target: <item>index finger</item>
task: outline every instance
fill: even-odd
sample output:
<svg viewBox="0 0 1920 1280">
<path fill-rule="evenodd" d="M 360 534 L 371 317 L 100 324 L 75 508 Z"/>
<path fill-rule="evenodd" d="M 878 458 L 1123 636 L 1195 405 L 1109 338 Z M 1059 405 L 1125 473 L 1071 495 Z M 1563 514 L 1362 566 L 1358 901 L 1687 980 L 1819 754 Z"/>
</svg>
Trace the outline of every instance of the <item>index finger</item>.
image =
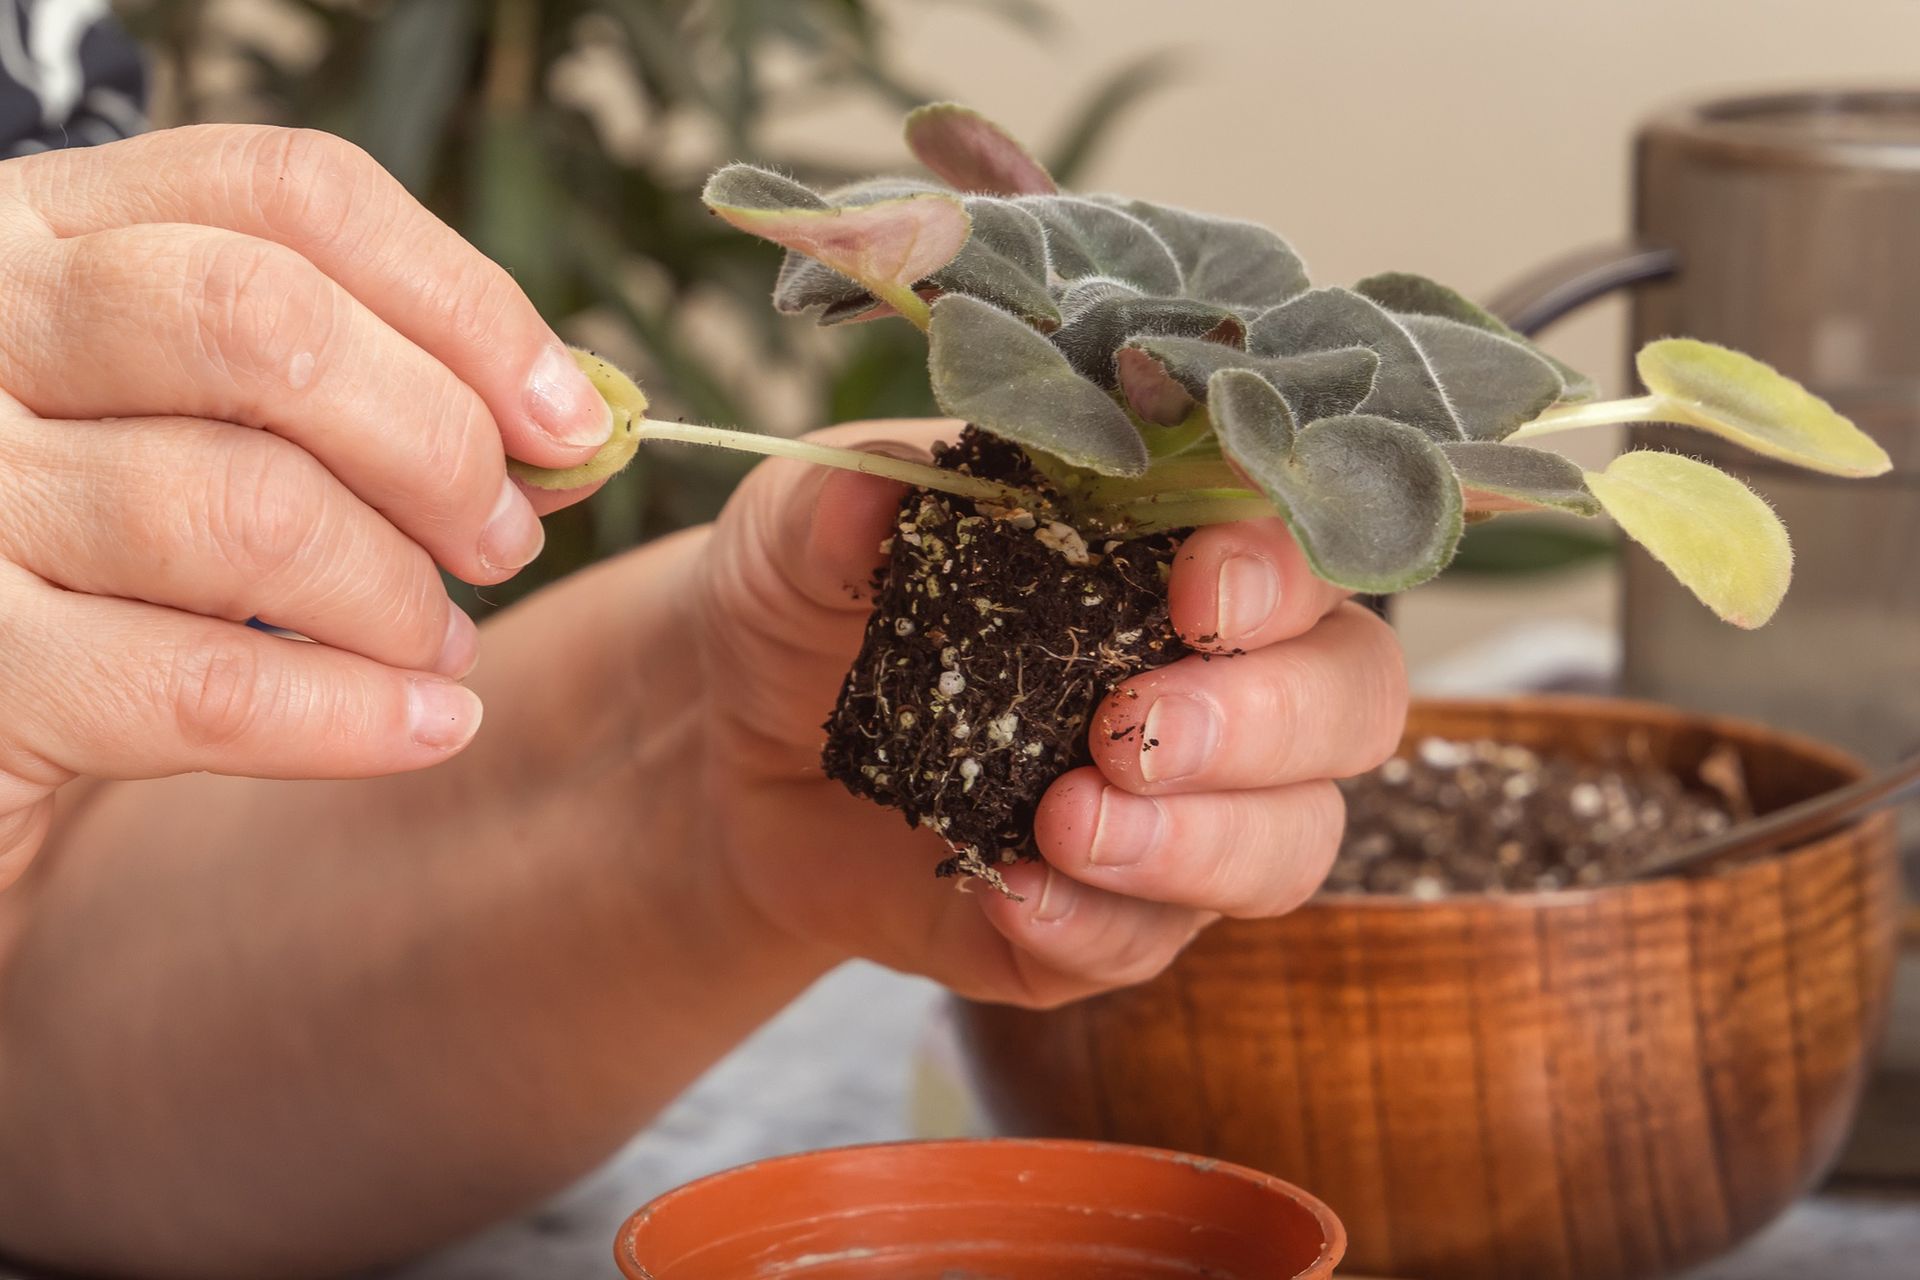
<svg viewBox="0 0 1920 1280">
<path fill-rule="evenodd" d="M 1276 518 L 1202 527 L 1187 538 L 1177 553 L 1168 589 L 1172 625 L 1187 644 L 1206 653 L 1251 650 L 1296 637 L 1311 628 L 1352 594 L 1317 577 L 1283 522 Z"/>
<path fill-rule="evenodd" d="M 582 462 L 607 440 L 612 428 L 611 412 L 512 277 L 421 205 L 359 147 L 325 132 L 213 124 L 168 130 L 102 146 L 41 153 L 8 167 L 16 188 L 56 236 L 66 238 L 145 223 L 195 223 L 275 242 L 299 253 L 393 328 L 440 361 L 485 401 L 507 453 L 537 466 L 562 467 Z"/>
</svg>

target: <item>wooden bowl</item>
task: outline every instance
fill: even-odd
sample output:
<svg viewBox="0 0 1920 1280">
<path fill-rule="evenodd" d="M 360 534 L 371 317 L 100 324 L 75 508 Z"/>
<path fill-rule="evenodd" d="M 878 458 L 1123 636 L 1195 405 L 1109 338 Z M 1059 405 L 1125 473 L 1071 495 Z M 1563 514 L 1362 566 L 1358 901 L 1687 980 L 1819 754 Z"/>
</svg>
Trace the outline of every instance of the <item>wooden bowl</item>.
<svg viewBox="0 0 1920 1280">
<path fill-rule="evenodd" d="M 1361 1272 L 1437 1279 L 1620 1280 L 1662 1276 L 1721 1253 L 1765 1225 L 1826 1170 L 1849 1127 L 1888 1008 L 1898 908 L 1892 818 L 1882 813 L 1819 842 L 1713 876 L 1586 890 L 1413 901 L 1403 897 L 1327 896 L 1280 920 L 1224 922 L 1205 933 L 1165 975 L 1147 985 L 1047 1013 L 967 1003 L 960 1012 L 962 1045 L 988 1117 L 1006 1133 L 1100 1138 L 1207 1153 L 1315 1188 L 1350 1231 L 1349 1265 Z M 1839 751 L 1750 723 L 1694 716 L 1651 705 L 1588 698 L 1418 703 L 1406 737 L 1491 738 L 1606 759 L 1636 734 L 1671 769 L 1690 772 L 1717 743 L 1736 744 L 1762 812 L 1853 780 L 1862 766 Z"/>
<path fill-rule="evenodd" d="M 1099 1143 L 962 1140 L 847 1147 L 766 1160 L 700 1179 L 658 1198 L 628 1219 L 615 1245 L 616 1262 L 628 1280 L 904 1280 L 909 1277 L 992 1277 L 996 1280 L 1061 1280 L 1065 1277 L 1125 1276 L 1137 1280 L 1328 1280 L 1341 1258 L 1344 1238 L 1339 1220 L 1319 1201 L 1267 1174 L 1189 1155 Z"/>
</svg>

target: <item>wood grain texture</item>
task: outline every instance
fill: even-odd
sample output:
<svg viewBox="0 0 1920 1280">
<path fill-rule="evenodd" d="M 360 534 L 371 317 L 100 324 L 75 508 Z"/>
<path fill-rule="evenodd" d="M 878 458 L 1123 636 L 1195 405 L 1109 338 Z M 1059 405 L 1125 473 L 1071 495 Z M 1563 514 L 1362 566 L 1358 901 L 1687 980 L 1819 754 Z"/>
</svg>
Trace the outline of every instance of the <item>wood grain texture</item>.
<svg viewBox="0 0 1920 1280">
<path fill-rule="evenodd" d="M 1426 1279 L 1633 1280 L 1664 1275 L 1723 1252 L 1770 1221 L 1829 1166 L 1850 1123 L 1889 1001 L 1897 912 L 1892 819 L 1882 814 L 1821 842 L 1700 880 L 1662 880 L 1601 890 L 1442 899 L 1324 898 L 1281 920 L 1225 922 L 1206 933 L 1168 973 L 1141 987 L 1048 1013 L 964 1004 L 960 1021 L 970 1068 L 990 1116 L 1007 1133 L 1093 1137 L 1175 1147 L 1265 1169 L 1321 1195 L 1348 1225 L 1354 1270 Z M 1859 766 L 1841 752 L 1752 725 L 1616 701 L 1547 698 L 1417 705 L 1407 735 L 1492 736 L 1544 749 L 1608 756 L 1629 740 L 1675 770 L 1690 770 L 1720 741 L 1737 743 L 1762 811 L 1853 779 Z"/>
</svg>

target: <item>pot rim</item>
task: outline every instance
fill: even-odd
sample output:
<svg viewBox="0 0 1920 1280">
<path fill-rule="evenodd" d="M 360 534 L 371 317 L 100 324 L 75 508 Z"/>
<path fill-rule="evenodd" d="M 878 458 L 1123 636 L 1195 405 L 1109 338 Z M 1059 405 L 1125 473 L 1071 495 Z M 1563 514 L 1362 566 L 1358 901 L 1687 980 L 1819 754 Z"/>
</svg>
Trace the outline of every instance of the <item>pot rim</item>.
<svg viewBox="0 0 1920 1280">
<path fill-rule="evenodd" d="M 1471 715 L 1492 712 L 1532 718 L 1581 718 L 1633 725 L 1656 719 L 1678 720 L 1721 739 L 1735 741 L 1764 738 L 1777 748 L 1849 776 L 1848 782 L 1866 776 L 1870 767 L 1859 757 L 1830 743 L 1748 718 L 1695 711 L 1651 700 L 1580 694 L 1543 693 L 1472 697 L 1414 697 L 1408 719 L 1421 710 Z M 1415 899 L 1409 895 L 1347 891 L 1319 894 L 1301 906 L 1300 910 L 1428 911 L 1447 907 L 1524 910 L 1579 907 L 1634 891 L 1693 882 L 1687 875 L 1666 875 L 1638 881 L 1547 890 L 1481 891 L 1450 893 L 1436 899 Z M 1893 821 L 1891 813 L 1868 813 L 1828 834 L 1726 869 L 1709 878 L 1736 877 L 1797 858 L 1834 839 Z"/>
<path fill-rule="evenodd" d="M 1867 117 L 1886 112 L 1920 117 L 1920 85 L 1857 84 L 1814 85 L 1697 100 L 1661 111 L 1642 123 L 1641 139 L 1683 148 L 1708 160 L 1737 167 L 1863 171 L 1909 175 L 1920 173 L 1920 139 L 1911 134 L 1884 138 L 1811 136 L 1780 126 L 1782 121 L 1844 115 Z"/>
<path fill-rule="evenodd" d="M 880 1151 L 919 1149 L 936 1158 L 942 1151 L 988 1147 L 1036 1149 L 1068 1154 L 1165 1160 L 1224 1175 L 1281 1195 L 1308 1212 L 1320 1230 L 1322 1241 L 1319 1258 L 1289 1280 L 1329 1280 L 1347 1250 L 1347 1234 L 1341 1220 L 1325 1202 L 1296 1185 L 1269 1174 L 1230 1162 L 1156 1147 L 1081 1139 L 989 1137 L 979 1138 L 913 1139 L 829 1147 L 764 1158 L 701 1176 L 654 1197 L 622 1221 L 613 1249 L 616 1265 L 629 1280 L 654 1280 L 654 1274 L 640 1261 L 635 1248 L 635 1235 L 655 1216 L 672 1210 L 677 1202 L 712 1189 L 720 1183 L 773 1168 L 819 1164 Z"/>
</svg>

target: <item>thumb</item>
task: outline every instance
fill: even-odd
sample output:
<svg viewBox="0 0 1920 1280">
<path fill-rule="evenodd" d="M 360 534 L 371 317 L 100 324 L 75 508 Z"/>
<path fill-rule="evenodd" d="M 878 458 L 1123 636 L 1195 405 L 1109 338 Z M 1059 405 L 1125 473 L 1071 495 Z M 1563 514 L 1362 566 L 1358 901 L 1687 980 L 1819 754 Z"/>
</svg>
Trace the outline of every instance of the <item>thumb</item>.
<svg viewBox="0 0 1920 1280">
<path fill-rule="evenodd" d="M 857 651 L 872 607 L 870 580 L 886 559 L 881 547 L 893 531 L 907 487 L 878 477 L 779 460 L 757 466 L 735 495 L 716 526 L 707 589 L 707 646 L 717 659 L 715 688 L 761 736 L 803 753 L 812 765 L 823 737 L 822 728 Z M 932 423 L 889 423 L 837 428 L 809 438 L 924 461 L 933 440 L 955 428 Z"/>
</svg>

